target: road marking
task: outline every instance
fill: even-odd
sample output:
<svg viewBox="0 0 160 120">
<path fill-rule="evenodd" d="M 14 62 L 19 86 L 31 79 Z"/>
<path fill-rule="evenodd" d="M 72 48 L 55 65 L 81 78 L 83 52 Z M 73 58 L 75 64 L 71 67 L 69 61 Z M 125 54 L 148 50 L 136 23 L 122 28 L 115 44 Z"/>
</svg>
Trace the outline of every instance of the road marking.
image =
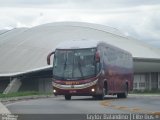
<svg viewBox="0 0 160 120">
<path fill-rule="evenodd" d="M 101 105 L 107 107 L 118 110 L 123 110 L 129 112 L 139 113 L 146 114 L 159 115 L 160 117 L 160 112 L 159 111 L 155 112 L 148 111 L 138 107 L 133 107 L 123 106 L 113 105 L 112 102 L 121 100 L 125 100 L 123 99 L 118 99 L 114 100 L 104 100 L 100 102 Z"/>
</svg>

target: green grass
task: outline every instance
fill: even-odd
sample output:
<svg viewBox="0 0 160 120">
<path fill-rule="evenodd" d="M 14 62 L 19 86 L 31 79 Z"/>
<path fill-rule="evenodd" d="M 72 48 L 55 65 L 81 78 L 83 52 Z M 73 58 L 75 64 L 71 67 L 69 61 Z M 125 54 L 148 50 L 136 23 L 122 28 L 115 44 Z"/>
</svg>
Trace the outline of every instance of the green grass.
<svg viewBox="0 0 160 120">
<path fill-rule="evenodd" d="M 4 94 L 0 93 L 0 98 L 8 98 L 15 97 L 28 96 L 41 95 L 50 95 L 53 93 L 42 93 L 34 91 L 29 91 L 25 92 L 18 92 L 14 93 Z"/>
<path fill-rule="evenodd" d="M 160 94 L 160 90 L 154 89 L 152 90 L 135 90 L 130 93 L 133 94 L 131 93 L 135 94 Z"/>
</svg>

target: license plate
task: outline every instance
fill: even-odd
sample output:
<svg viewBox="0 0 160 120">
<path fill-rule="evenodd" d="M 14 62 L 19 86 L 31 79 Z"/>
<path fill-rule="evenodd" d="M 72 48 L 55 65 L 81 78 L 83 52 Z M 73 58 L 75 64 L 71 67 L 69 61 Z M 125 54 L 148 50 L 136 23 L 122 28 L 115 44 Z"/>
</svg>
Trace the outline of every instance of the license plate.
<svg viewBox="0 0 160 120">
<path fill-rule="evenodd" d="M 74 90 L 70 90 L 69 93 L 76 93 L 78 91 Z"/>
</svg>

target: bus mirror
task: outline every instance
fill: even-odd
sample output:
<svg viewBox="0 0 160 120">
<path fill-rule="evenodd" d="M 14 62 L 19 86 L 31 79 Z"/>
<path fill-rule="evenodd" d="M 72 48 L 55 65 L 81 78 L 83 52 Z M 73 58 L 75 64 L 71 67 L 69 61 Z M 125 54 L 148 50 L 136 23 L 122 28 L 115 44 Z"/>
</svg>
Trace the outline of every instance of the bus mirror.
<svg viewBox="0 0 160 120">
<path fill-rule="evenodd" d="M 54 54 L 56 53 L 54 52 L 52 52 L 48 54 L 47 59 L 47 64 L 50 65 L 50 57 Z"/>
<path fill-rule="evenodd" d="M 98 52 L 96 52 L 95 58 L 96 62 L 100 62 L 100 56 Z"/>
</svg>

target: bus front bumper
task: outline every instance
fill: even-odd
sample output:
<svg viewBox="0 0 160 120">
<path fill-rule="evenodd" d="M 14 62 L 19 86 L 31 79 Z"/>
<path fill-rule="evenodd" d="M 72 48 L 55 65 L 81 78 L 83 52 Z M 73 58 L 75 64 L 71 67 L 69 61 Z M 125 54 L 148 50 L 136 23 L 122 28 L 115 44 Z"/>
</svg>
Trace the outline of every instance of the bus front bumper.
<svg viewBox="0 0 160 120">
<path fill-rule="evenodd" d="M 99 93 L 98 91 L 99 91 L 96 85 L 94 85 L 89 87 L 81 89 L 72 88 L 66 89 L 58 88 L 53 86 L 53 91 L 54 95 L 64 95 L 79 96 L 90 96 L 95 95 Z"/>
</svg>

